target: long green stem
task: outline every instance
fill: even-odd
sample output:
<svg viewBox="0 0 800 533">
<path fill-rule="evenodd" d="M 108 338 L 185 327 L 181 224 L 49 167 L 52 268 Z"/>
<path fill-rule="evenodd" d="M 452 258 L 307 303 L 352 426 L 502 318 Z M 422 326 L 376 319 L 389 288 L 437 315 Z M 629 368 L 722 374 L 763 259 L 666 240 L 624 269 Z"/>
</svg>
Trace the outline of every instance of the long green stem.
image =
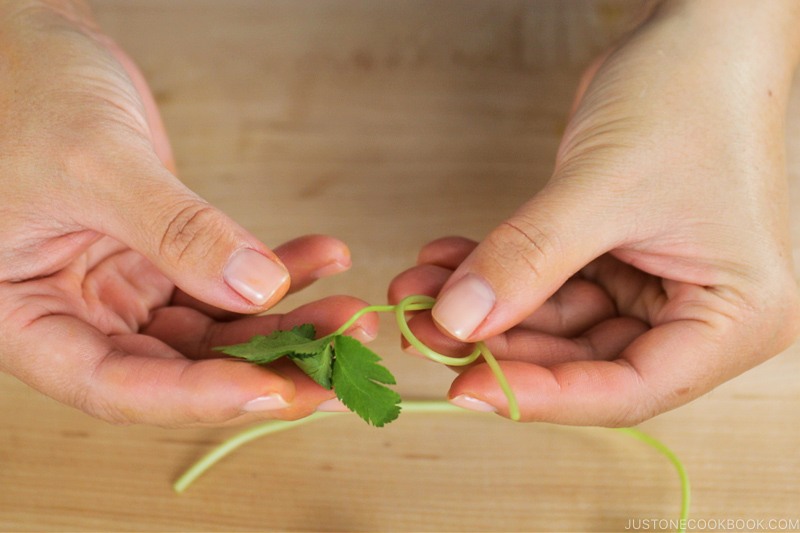
<svg viewBox="0 0 800 533">
<path fill-rule="evenodd" d="M 406 340 L 416 349 L 425 356 L 439 363 L 451 366 L 465 366 L 472 363 L 482 356 L 490 368 L 507 399 L 509 416 L 513 420 L 518 421 L 521 417 L 516 397 L 497 361 L 485 343 L 481 342 L 476 343 L 474 351 L 465 357 L 453 357 L 444 355 L 433 350 L 420 341 L 411 331 L 405 316 L 406 311 L 432 308 L 435 303 L 435 298 L 421 295 L 412 295 L 405 298 L 394 307 L 395 314 L 398 327 Z"/>
<path fill-rule="evenodd" d="M 679 525 L 679 533 L 685 533 L 689 514 L 691 495 L 690 479 L 684 465 L 674 452 L 662 442 L 636 428 L 618 428 L 617 430 L 641 441 L 650 446 L 659 452 L 671 462 L 676 469 L 680 482 L 682 498 L 681 499 L 681 511 Z"/>
<path fill-rule="evenodd" d="M 496 359 L 487 346 L 482 341 L 477 343 L 477 348 L 491 370 L 499 384 L 507 399 L 508 403 L 509 416 L 512 420 L 519 421 L 521 416 L 518 404 L 516 397 Z"/>
<path fill-rule="evenodd" d="M 341 326 L 337 330 L 326 337 L 332 338 L 342 334 L 354 324 L 359 319 L 366 314 L 377 312 L 394 312 L 397 306 L 395 305 L 373 305 L 362 308 L 354 314 Z M 424 304 L 420 304 L 418 305 L 408 306 L 406 310 L 411 311 L 430 309 L 431 306 Z"/>
<path fill-rule="evenodd" d="M 173 485 L 174 492 L 183 493 L 196 479 L 226 456 L 238 448 L 260 437 L 290 429 L 315 421 L 336 413 L 318 412 L 307 417 L 293 421 L 285 421 L 275 420 L 256 425 L 237 434 L 225 441 L 220 445 L 209 452 L 179 477 Z"/>
<path fill-rule="evenodd" d="M 331 412 L 317 412 L 307 417 L 293 421 L 285 421 L 275 420 L 261 423 L 240 432 L 210 451 L 182 474 L 173 484 L 174 492 L 183 493 L 194 481 L 222 459 L 240 447 L 252 441 L 267 435 L 298 427 L 339 413 Z M 409 401 L 403 403 L 403 411 L 407 413 L 426 413 L 430 414 L 445 413 L 470 413 L 445 401 Z"/>
<path fill-rule="evenodd" d="M 465 366 L 482 357 L 490 368 L 507 398 L 510 419 L 519 420 L 520 412 L 516 397 L 496 359 L 484 342 L 478 342 L 473 352 L 463 357 L 453 357 L 438 353 L 421 342 L 410 330 L 406 317 L 406 312 L 431 309 L 436 301 L 428 296 L 414 295 L 406 298 L 396 305 L 378 305 L 365 307 L 356 313 L 335 332 L 329 335 L 331 339 L 337 335 L 341 335 L 365 314 L 373 312 L 394 312 L 398 327 L 406 340 L 421 353 L 432 360 L 451 366 Z M 173 487 L 175 492 L 182 493 L 201 475 L 226 456 L 245 444 L 266 435 L 297 427 L 329 416 L 337 413 L 317 412 L 305 418 L 290 422 L 282 421 L 271 421 L 257 425 L 235 435 L 213 449 L 192 466 L 174 482 Z M 691 489 L 688 475 L 685 468 L 675 453 L 659 440 L 634 428 L 622 428 L 618 430 L 647 444 L 657 450 L 673 464 L 679 476 L 682 496 L 679 533 L 684 533 L 689 513 Z M 403 401 L 403 410 L 408 413 L 470 413 L 445 401 Z"/>
<path fill-rule="evenodd" d="M 245 444 L 264 436 L 294 428 L 339 413 L 317 412 L 305 418 L 291 422 L 281 421 L 271 421 L 259 424 L 236 434 L 213 449 L 183 473 L 173 484 L 174 492 L 183 493 L 198 478 L 223 458 Z M 626 434 L 643 442 L 658 451 L 672 463 L 680 478 L 681 498 L 679 533 L 685 532 L 689 514 L 691 495 L 690 481 L 685 467 L 675 453 L 661 441 L 635 428 L 620 428 L 615 431 Z M 443 401 L 408 401 L 403 403 L 403 412 L 434 414 L 444 413 L 453 414 L 469 414 L 470 412 Z"/>
<path fill-rule="evenodd" d="M 513 420 L 518 421 L 521 417 L 516 397 L 503 372 L 490 350 L 483 342 L 476 343 L 474 350 L 467 356 L 458 357 L 448 356 L 433 350 L 419 340 L 410 329 L 406 316 L 406 312 L 430 309 L 434 306 L 436 300 L 432 297 L 421 295 L 412 295 L 405 298 L 395 305 L 375 305 L 362 308 L 352 316 L 339 329 L 324 338 L 333 338 L 344 333 L 348 329 L 360 318 L 366 314 L 374 312 L 394 312 L 398 328 L 405 339 L 424 356 L 438 363 L 450 366 L 465 366 L 474 362 L 482 356 L 490 368 L 507 399 L 509 416 Z"/>
<path fill-rule="evenodd" d="M 418 351 L 426 357 L 436 362 L 450 366 L 465 366 L 477 360 L 481 356 L 481 351 L 478 347 L 469 355 L 462 357 L 453 357 L 444 355 L 433 350 L 419 340 L 410 329 L 405 314 L 407 311 L 432 308 L 435 301 L 433 298 L 422 296 L 411 296 L 406 298 L 396 305 L 394 309 L 397 324 L 398 328 L 405 339 Z"/>
</svg>

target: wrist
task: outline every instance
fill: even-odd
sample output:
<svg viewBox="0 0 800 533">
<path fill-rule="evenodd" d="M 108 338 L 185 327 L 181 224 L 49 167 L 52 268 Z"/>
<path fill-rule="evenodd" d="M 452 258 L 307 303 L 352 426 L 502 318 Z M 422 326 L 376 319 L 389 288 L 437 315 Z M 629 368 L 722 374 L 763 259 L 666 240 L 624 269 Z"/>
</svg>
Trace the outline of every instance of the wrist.
<svg viewBox="0 0 800 533">
<path fill-rule="evenodd" d="M 729 56 L 734 54 L 738 57 L 757 55 L 773 68 L 794 71 L 800 61 L 800 32 L 796 31 L 800 24 L 800 3 L 796 0 L 662 0 L 656 4 L 651 17 L 652 21 L 670 20 L 683 26 L 689 34 L 690 43 L 721 50 Z"/>
<path fill-rule="evenodd" d="M 733 102 L 757 113 L 763 113 L 765 104 L 772 109 L 776 118 L 782 116 L 788 103 L 794 72 L 800 60 L 800 2 L 791 0 L 663 0 L 654 5 L 649 17 L 630 36 L 627 43 L 645 50 L 647 68 L 660 79 L 681 91 L 701 91 L 713 96 L 711 100 Z"/>
<path fill-rule="evenodd" d="M 11 22 L 24 23 L 31 20 L 44 20 L 48 17 L 56 16 L 86 29 L 97 30 L 97 26 L 94 20 L 88 3 L 84 0 L 0 0 L 0 22 L 5 23 Z"/>
</svg>

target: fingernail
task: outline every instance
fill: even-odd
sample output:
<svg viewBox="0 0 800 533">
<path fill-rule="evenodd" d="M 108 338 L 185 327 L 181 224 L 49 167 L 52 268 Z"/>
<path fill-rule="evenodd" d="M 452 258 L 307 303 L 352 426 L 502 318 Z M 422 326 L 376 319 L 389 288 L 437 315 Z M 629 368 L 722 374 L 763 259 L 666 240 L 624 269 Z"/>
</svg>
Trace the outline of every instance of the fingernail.
<svg viewBox="0 0 800 533">
<path fill-rule="evenodd" d="M 286 407 L 289 405 L 282 396 L 276 393 L 266 395 L 256 398 L 247 402 L 242 409 L 246 412 L 258 412 L 278 410 Z"/>
<path fill-rule="evenodd" d="M 421 357 L 425 356 L 415 347 L 406 341 L 404 337 L 401 340 L 401 347 L 402 351 L 410 355 Z"/>
<path fill-rule="evenodd" d="M 433 319 L 449 333 L 460 340 L 466 340 L 484 320 L 493 308 L 496 300 L 494 292 L 485 280 L 475 274 L 467 274 L 450 287 L 438 299 L 432 310 Z"/>
<path fill-rule="evenodd" d="M 326 277 L 341 273 L 348 270 L 352 266 L 351 262 L 335 261 L 327 264 L 313 272 L 312 276 L 316 279 L 320 279 Z"/>
<path fill-rule="evenodd" d="M 449 400 L 452 404 L 465 409 L 480 412 L 496 412 L 497 410 L 495 407 L 483 401 L 468 395 L 459 395 Z"/>
<path fill-rule="evenodd" d="M 282 287 L 289 277 L 288 272 L 281 266 L 255 250 L 245 248 L 237 251 L 232 255 L 223 272 L 223 277 L 226 283 L 240 295 L 255 305 L 263 305 Z"/>
<path fill-rule="evenodd" d="M 323 402 L 318 405 L 316 410 L 320 412 L 346 412 L 350 410 L 337 398 L 333 398 Z"/>
<path fill-rule="evenodd" d="M 364 343 L 373 341 L 376 337 L 376 333 L 371 333 L 369 332 L 361 326 L 354 326 L 347 331 L 347 335 L 348 335 Z"/>
</svg>

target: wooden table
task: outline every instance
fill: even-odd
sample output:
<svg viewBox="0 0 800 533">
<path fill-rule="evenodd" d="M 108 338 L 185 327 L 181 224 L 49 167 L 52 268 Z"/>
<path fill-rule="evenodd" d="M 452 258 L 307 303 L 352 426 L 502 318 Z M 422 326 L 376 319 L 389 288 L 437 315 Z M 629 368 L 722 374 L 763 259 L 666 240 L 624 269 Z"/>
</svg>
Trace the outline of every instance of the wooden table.
<svg viewBox="0 0 800 533">
<path fill-rule="evenodd" d="M 547 180 L 575 85 L 584 65 L 627 27 L 637 2 L 414 1 L 98 0 L 93 3 L 102 24 L 138 61 L 155 91 L 174 143 L 181 175 L 191 187 L 272 245 L 303 233 L 330 233 L 351 244 L 354 269 L 289 298 L 282 306 L 289 307 L 327 294 L 346 293 L 383 303 L 390 278 L 413 263 L 419 246 L 440 235 L 459 234 L 479 238 Z M 30 531 L 211 531 L 300 530 L 323 531 L 621 531 L 633 520 L 678 517 L 679 490 L 672 466 L 647 447 L 610 430 L 510 423 L 490 415 L 409 415 L 379 431 L 345 414 L 256 442 L 220 464 L 181 497 L 172 493 L 171 483 L 184 468 L 235 430 L 113 427 L 42 397 L 4 374 L 0 378 L 0 529 Z M 800 519 L 800 344 L 694 403 L 643 424 L 643 428 L 672 446 L 688 466 L 694 486 L 693 517 L 701 519 Z M 442 398 L 452 376 L 447 370 L 401 353 L 394 328 L 388 321 L 375 347 L 398 377 L 400 392 L 407 398 Z M 800 170 L 800 100 L 794 97 L 789 124 L 789 163 L 793 182 Z M 795 250 L 800 242 L 800 217 L 794 217 Z M 793 183 L 792 203 L 800 207 L 800 187 Z"/>
</svg>

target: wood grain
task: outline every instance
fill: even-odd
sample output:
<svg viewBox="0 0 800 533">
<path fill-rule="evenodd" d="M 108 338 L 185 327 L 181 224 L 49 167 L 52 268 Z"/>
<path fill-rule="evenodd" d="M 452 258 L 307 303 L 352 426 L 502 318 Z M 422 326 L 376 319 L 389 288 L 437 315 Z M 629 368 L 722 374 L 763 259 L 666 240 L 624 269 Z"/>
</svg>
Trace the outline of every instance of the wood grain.
<svg viewBox="0 0 800 533">
<path fill-rule="evenodd" d="M 287 299 L 285 308 L 328 294 L 345 293 L 382 303 L 391 277 L 413 264 L 419 246 L 446 233 L 479 238 L 547 180 L 578 76 L 589 61 L 623 33 L 637 13 L 638 1 L 417 1 L 98 0 L 92 3 L 104 28 L 135 58 L 151 83 L 172 138 L 183 181 L 272 245 L 304 233 L 328 233 L 344 239 L 353 249 L 354 269 Z M 492 416 L 408 416 L 378 431 L 347 415 L 255 442 L 219 465 L 181 497 L 169 488 L 178 473 L 233 430 L 111 427 L 36 394 L 5 374 L 0 377 L 0 530 L 11 531 L 620 531 L 633 519 L 677 517 L 679 488 L 671 466 L 649 449 L 610 430 L 511 424 Z M 800 384 L 800 345 L 689 405 L 651 420 L 642 427 L 672 445 L 686 463 L 694 484 L 694 518 L 800 519 Z M 435 398 L 444 395 L 452 375 L 446 370 L 400 353 L 394 328 L 387 322 L 375 347 L 396 374 L 404 397 Z M 800 207 L 800 102 L 795 91 L 788 126 L 792 205 Z M 793 217 L 794 250 L 800 243 L 800 218 Z"/>
</svg>

